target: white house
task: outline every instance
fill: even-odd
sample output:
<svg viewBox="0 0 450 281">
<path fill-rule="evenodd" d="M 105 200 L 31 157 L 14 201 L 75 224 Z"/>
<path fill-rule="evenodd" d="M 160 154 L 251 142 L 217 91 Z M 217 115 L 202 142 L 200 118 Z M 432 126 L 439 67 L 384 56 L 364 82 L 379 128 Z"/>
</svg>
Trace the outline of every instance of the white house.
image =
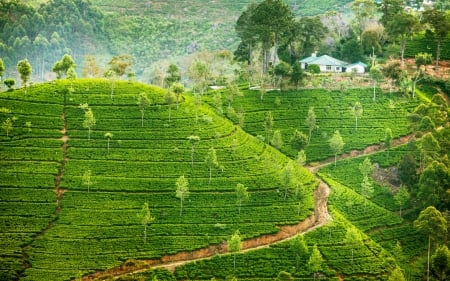
<svg viewBox="0 0 450 281">
<path fill-rule="evenodd" d="M 367 64 L 366 64 L 362 62 L 355 62 L 357 63 L 350 64 L 346 66 L 346 72 L 349 73 L 364 74 L 365 72 L 366 67 L 367 69 Z"/>
<path fill-rule="evenodd" d="M 300 60 L 301 66 L 302 69 L 307 70 L 309 65 L 310 65 L 314 64 L 319 66 L 321 72 L 345 72 L 345 68 L 348 64 L 349 63 L 334 58 L 327 55 L 324 55 L 317 57 L 315 53 L 313 53 L 312 56 Z"/>
</svg>

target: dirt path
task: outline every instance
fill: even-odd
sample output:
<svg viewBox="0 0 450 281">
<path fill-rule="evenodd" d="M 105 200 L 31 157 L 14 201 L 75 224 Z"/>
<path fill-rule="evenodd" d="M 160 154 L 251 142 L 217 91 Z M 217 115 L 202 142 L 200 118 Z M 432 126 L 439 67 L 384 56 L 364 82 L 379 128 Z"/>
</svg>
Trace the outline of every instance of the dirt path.
<svg viewBox="0 0 450 281">
<path fill-rule="evenodd" d="M 270 246 L 272 244 L 282 242 L 293 238 L 298 234 L 310 231 L 327 223 L 331 218 L 328 212 L 327 203 L 329 192 L 329 187 L 321 180 L 318 186 L 314 193 L 314 197 L 315 205 L 314 214 L 308 217 L 304 220 L 294 225 L 281 226 L 279 231 L 274 234 L 265 235 L 249 239 L 243 241 L 242 252 L 252 251 Z M 106 276 L 119 276 L 144 271 L 150 268 L 164 268 L 173 271 L 178 267 L 187 263 L 207 259 L 219 254 L 228 253 L 228 248 L 226 244 L 220 244 L 218 245 L 212 245 L 208 247 L 190 252 L 181 252 L 176 254 L 163 256 L 159 259 L 143 260 L 139 266 L 133 266 L 129 267 L 123 266 L 96 273 L 83 277 L 83 281 L 96 280 Z"/>
<path fill-rule="evenodd" d="M 327 202 L 330 190 L 327 184 L 320 180 L 319 184 L 314 193 L 314 199 L 315 205 L 314 214 L 297 224 L 293 225 L 282 226 L 278 232 L 274 234 L 265 235 L 243 241 L 242 252 L 246 252 L 255 250 L 270 246 L 272 244 L 282 242 L 291 239 L 300 233 L 304 233 L 315 229 L 325 224 L 332 219 L 328 212 Z M 224 254 L 228 252 L 227 244 L 221 244 L 219 245 L 212 245 L 208 247 L 190 252 L 182 252 L 172 255 L 166 255 L 159 259 L 141 260 L 139 265 L 131 266 L 123 266 L 99 272 L 83 277 L 83 281 L 97 280 L 106 276 L 114 276 L 116 277 L 128 274 L 138 273 L 153 268 L 164 268 L 173 271 L 178 267 L 188 263 L 208 259 L 218 254 Z M 354 150 L 348 153 L 343 154 L 338 157 L 338 160 L 346 159 L 374 153 L 383 149 L 383 145 L 377 144 L 369 146 L 362 150 Z M 322 167 L 334 162 L 334 156 L 322 161 L 317 165 L 307 167 L 311 172 L 315 173 Z M 414 138 L 414 134 L 410 134 L 393 140 L 391 146 L 392 147 L 407 143 Z"/>
<path fill-rule="evenodd" d="M 39 238 L 43 236 L 46 232 L 52 228 L 58 219 L 59 215 L 61 211 L 61 203 L 65 190 L 60 187 L 61 181 L 64 175 L 65 167 L 68 160 L 67 153 L 67 143 L 68 139 L 67 132 L 67 121 L 65 115 L 65 106 L 61 117 L 63 121 L 63 129 L 61 130 L 62 136 L 60 139 L 62 142 L 61 150 L 62 150 L 63 159 L 60 163 L 56 177 L 55 175 L 54 191 L 56 195 L 55 203 L 56 205 L 55 209 L 53 213 L 53 217 L 49 223 L 39 232 L 32 236 L 31 240 L 22 247 L 22 258 L 21 262 L 25 269 L 30 268 L 31 264 L 28 262 L 29 257 L 27 253 L 30 249 L 35 241 Z"/>
</svg>

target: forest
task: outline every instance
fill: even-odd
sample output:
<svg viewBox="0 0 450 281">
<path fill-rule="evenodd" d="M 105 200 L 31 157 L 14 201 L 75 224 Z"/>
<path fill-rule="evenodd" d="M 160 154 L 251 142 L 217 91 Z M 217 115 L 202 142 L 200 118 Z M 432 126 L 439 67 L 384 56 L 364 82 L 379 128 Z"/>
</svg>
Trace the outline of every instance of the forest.
<svg viewBox="0 0 450 281">
<path fill-rule="evenodd" d="M 4 0 L 0 4 L 0 186 L 0 280 L 215 280 L 240 281 L 269 280 L 448 280 L 450 273 L 450 160 L 449 96 L 450 92 L 450 1 L 431 2 L 394 0 L 316 1 L 185 1 L 176 7 L 176 1 L 43 0 L 39 1 Z M 315 64 L 303 65 L 300 60 L 311 55 L 328 55 L 348 63 L 359 62 L 367 67 L 361 72 L 330 71 Z"/>
</svg>

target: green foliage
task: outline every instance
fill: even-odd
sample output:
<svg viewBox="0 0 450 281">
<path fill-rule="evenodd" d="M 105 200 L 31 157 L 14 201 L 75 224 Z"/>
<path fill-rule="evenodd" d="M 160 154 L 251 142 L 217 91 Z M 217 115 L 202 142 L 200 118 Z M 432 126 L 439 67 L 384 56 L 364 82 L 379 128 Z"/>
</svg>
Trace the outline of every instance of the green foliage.
<svg viewBox="0 0 450 281">
<path fill-rule="evenodd" d="M 313 74 L 317 74 L 320 73 L 320 67 L 318 65 L 314 64 L 309 64 L 307 69 L 308 71 L 309 72 Z"/>
<path fill-rule="evenodd" d="M 71 75 L 70 76 L 74 77 L 74 69 L 76 65 L 74 61 L 70 55 L 65 54 L 62 58 L 62 59 L 56 62 L 53 66 L 52 71 L 56 73 L 58 79 L 62 78 L 64 76 L 69 76 L 69 70 L 72 69 L 71 71 Z"/>
</svg>

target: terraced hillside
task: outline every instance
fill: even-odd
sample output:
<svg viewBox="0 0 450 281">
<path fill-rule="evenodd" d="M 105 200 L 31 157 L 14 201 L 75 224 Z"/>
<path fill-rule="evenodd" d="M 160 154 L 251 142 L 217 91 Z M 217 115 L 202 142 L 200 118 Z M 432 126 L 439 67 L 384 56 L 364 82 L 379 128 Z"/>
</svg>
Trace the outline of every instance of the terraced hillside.
<svg viewBox="0 0 450 281">
<path fill-rule="evenodd" d="M 195 105 L 189 96 L 185 96 L 180 106 L 166 104 L 163 89 L 123 81 L 112 84 L 107 80 L 93 80 L 57 81 L 1 94 L 1 105 L 10 110 L 3 110 L 2 119 L 9 117 L 15 120 L 10 134 L 1 136 L 2 164 L 1 169 L 2 223 L 0 230 L 5 242 L 0 255 L 4 264 L 10 264 L 1 272 L 8 279 L 20 274 L 23 280 L 64 280 L 95 271 L 118 265 L 130 258 L 156 258 L 166 254 L 203 248 L 211 244 L 220 244 L 238 229 L 245 239 L 276 232 L 279 225 L 292 224 L 302 220 L 313 212 L 312 191 L 318 183 L 306 169 L 298 169 L 303 187 L 300 213 L 297 209 L 299 200 L 290 196 L 286 199 L 281 191 L 280 170 L 289 160 L 276 150 L 244 132 L 227 120 L 216 115 L 207 106 Z M 176 196 L 176 181 L 182 175 L 189 181 L 190 196 L 186 198 L 180 216 L 180 201 Z M 148 238 L 144 242 L 144 226 L 139 215 L 145 202 L 149 203 L 151 215 L 156 219 L 148 227 Z M 235 188 L 238 183 L 245 184 L 250 194 L 249 201 L 244 201 L 239 215 Z M 87 108 L 79 105 L 87 103 L 96 120 L 88 139 L 88 128 L 83 127 Z M 141 112 L 137 102 L 140 93 L 146 93 L 152 102 L 145 112 L 142 127 Z M 213 167 L 211 181 L 209 168 L 204 161 L 211 148 L 215 149 L 219 165 Z M 194 148 L 188 138 L 194 135 L 200 137 Z M 30 132 L 24 122 L 31 122 Z"/>
</svg>

